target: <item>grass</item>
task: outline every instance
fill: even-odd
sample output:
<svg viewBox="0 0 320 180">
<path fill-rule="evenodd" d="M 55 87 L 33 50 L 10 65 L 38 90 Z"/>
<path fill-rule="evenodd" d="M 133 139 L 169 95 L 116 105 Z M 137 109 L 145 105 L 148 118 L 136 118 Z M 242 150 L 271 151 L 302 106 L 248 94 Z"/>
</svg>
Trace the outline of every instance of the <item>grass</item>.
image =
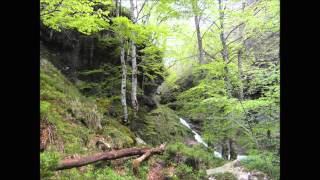
<svg viewBox="0 0 320 180">
<path fill-rule="evenodd" d="M 53 176 L 57 179 L 107 179 L 131 179 L 128 177 L 121 177 L 111 169 L 90 170 L 89 167 L 87 172 L 83 173 L 76 169 L 68 170 L 58 173 L 51 171 L 53 162 L 57 162 L 57 157 L 62 158 L 68 155 L 75 154 L 88 154 L 99 151 L 93 143 L 88 143 L 95 137 L 104 137 L 107 139 L 112 139 L 114 148 L 131 147 L 134 143 L 134 134 L 126 127 L 122 125 L 114 119 L 108 116 L 101 111 L 101 106 L 93 99 L 88 98 L 82 95 L 74 85 L 66 78 L 48 61 L 42 58 L 40 68 L 40 115 L 42 124 L 50 124 L 54 127 L 52 133 L 54 142 L 50 142 L 45 151 L 41 155 L 41 179 L 52 179 Z M 96 125 L 102 124 L 103 121 L 105 125 L 97 129 Z"/>
</svg>

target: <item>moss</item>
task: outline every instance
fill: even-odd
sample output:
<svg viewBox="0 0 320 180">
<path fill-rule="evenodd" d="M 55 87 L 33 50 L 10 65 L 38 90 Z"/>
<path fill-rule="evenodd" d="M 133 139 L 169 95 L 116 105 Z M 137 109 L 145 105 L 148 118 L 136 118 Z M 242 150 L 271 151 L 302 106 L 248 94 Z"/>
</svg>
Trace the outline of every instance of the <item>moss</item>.
<svg viewBox="0 0 320 180">
<path fill-rule="evenodd" d="M 171 143 L 167 145 L 166 151 L 163 157 L 166 162 L 171 162 L 177 155 L 183 158 L 185 163 L 197 170 L 202 169 L 207 169 L 222 166 L 226 161 L 220 158 L 214 157 L 212 152 L 207 150 L 201 145 L 197 145 L 190 147 L 180 142 L 174 142 L 176 143 Z"/>
<path fill-rule="evenodd" d="M 123 125 L 118 121 L 122 113 L 119 95 L 113 93 L 120 81 L 116 80 L 118 77 L 113 76 L 107 77 L 105 81 L 99 85 L 102 94 L 104 90 L 110 91 L 102 95 L 98 94 L 85 96 L 78 88 L 97 84 L 84 82 L 77 85 L 73 84 L 67 79 L 48 61 L 42 58 L 41 60 L 40 81 L 40 112 L 42 123 L 49 123 L 53 128 L 52 133 L 54 141 L 50 141 L 41 158 L 43 162 L 53 158 L 46 155 L 47 152 L 56 152 L 62 158 L 74 154 L 89 154 L 99 151 L 92 142 L 95 138 L 101 137 L 111 142 L 113 149 L 131 147 L 135 144 L 135 134 L 127 127 Z M 175 141 L 177 137 L 182 138 L 192 134 L 185 127 L 180 124 L 177 116 L 167 106 L 162 108 L 147 114 L 143 109 L 140 114 L 143 118 L 146 114 L 146 121 L 142 118 L 140 123 L 147 125 L 136 129 L 140 129 L 147 134 L 152 134 L 149 140 L 155 139 L 154 144 L 168 140 Z M 143 163 L 139 171 L 140 177 L 135 178 L 132 173 L 131 161 L 124 161 L 130 164 L 124 168 L 124 175 L 119 175 L 113 167 L 108 167 L 100 168 L 94 165 L 90 165 L 83 168 L 84 170 L 77 168 L 58 172 L 54 172 L 49 168 L 45 169 L 41 175 L 43 179 L 118 179 L 146 179 L 148 171 L 148 164 Z M 100 116 L 102 127 L 100 130 L 88 126 L 92 118 Z M 157 138 L 159 134 L 155 129 L 161 130 L 159 139 Z M 129 114 L 131 114 L 131 110 L 129 106 Z M 141 138 L 146 137 L 142 134 Z M 113 110 L 115 113 L 111 116 Z"/>
<path fill-rule="evenodd" d="M 87 70 L 83 70 L 77 73 L 80 80 L 76 85 L 76 86 L 80 91 L 82 93 L 87 96 L 105 97 L 109 97 L 116 96 L 119 94 L 119 90 L 121 86 L 121 71 L 120 66 L 115 66 L 112 64 L 106 64 L 104 65 L 99 67 L 99 68 Z M 128 78 L 128 85 L 130 84 Z"/>
<path fill-rule="evenodd" d="M 132 123 L 132 130 L 136 132 L 140 137 L 148 143 L 155 145 L 162 144 L 160 143 L 167 142 L 178 141 L 182 141 L 187 138 L 193 136 L 192 132 L 180 123 L 179 118 L 174 112 L 174 111 L 169 108 L 165 106 L 160 105 L 158 108 L 148 113 L 140 113 L 139 119 Z"/>
<path fill-rule="evenodd" d="M 109 136 L 111 137 L 113 142 L 113 146 L 116 148 L 120 148 L 129 147 L 133 145 L 134 145 L 135 141 L 134 139 L 135 137 L 133 133 L 125 126 L 121 124 L 117 121 L 113 119 L 110 119 L 104 128 L 102 134 L 105 136 Z"/>
<path fill-rule="evenodd" d="M 89 179 L 102 180 L 128 180 L 137 180 L 137 178 L 130 174 L 131 175 L 121 175 L 118 173 L 113 169 L 109 167 L 106 167 L 102 169 L 100 168 L 94 168 L 94 166 L 90 165 L 88 166 L 86 166 L 84 170 L 75 169 L 71 169 L 62 171 L 57 174 L 56 179 L 66 180 L 73 179 L 85 180 Z"/>
<path fill-rule="evenodd" d="M 134 135 L 130 130 L 113 119 L 112 118 L 102 114 L 103 104 L 99 107 L 95 100 L 83 96 L 72 83 L 71 83 L 48 61 L 44 59 L 41 59 L 41 77 L 40 81 L 41 85 L 40 94 L 40 111 L 41 119 L 53 125 L 54 129 L 53 135 L 54 137 L 54 142 L 49 143 L 48 150 L 58 150 L 63 156 L 76 153 L 79 154 L 85 154 L 96 149 L 94 147 L 88 147 L 89 141 L 95 136 L 111 136 L 118 147 L 127 147 L 134 144 Z M 99 121 L 104 121 L 104 126 L 101 130 L 97 130 L 94 124 L 99 125 Z M 110 103 L 115 97 L 110 99 Z"/>
<path fill-rule="evenodd" d="M 102 69 L 94 69 L 92 70 L 85 70 L 81 72 L 78 73 L 82 75 L 86 75 L 99 74 L 104 72 L 104 70 Z"/>
</svg>

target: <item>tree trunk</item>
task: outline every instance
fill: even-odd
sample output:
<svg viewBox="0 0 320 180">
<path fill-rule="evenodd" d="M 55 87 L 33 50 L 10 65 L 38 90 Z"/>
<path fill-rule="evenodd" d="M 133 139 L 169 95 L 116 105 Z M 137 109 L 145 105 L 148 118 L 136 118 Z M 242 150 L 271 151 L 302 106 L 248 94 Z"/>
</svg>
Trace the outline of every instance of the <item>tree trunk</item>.
<svg viewBox="0 0 320 180">
<path fill-rule="evenodd" d="M 116 10 L 116 17 L 118 17 L 120 13 L 119 14 L 120 9 L 118 0 L 115 0 L 116 2 L 115 1 L 116 5 L 115 3 L 116 8 L 115 6 Z M 120 3 L 121 3 L 121 2 L 120 1 Z"/>
<path fill-rule="evenodd" d="M 93 61 L 94 49 L 94 40 L 95 39 L 91 38 L 91 43 L 90 52 L 89 65 L 92 66 L 93 65 Z"/>
<path fill-rule="evenodd" d="M 199 19 L 200 19 L 198 15 L 196 15 L 194 16 L 195 22 L 195 24 L 197 36 L 198 47 L 199 55 L 199 62 L 200 64 L 204 64 L 206 63 L 204 57 L 204 53 L 202 45 L 202 40 L 200 30 Z"/>
<path fill-rule="evenodd" d="M 224 70 L 225 74 L 224 80 L 225 82 L 225 84 L 227 91 L 228 96 L 230 97 L 232 96 L 231 92 L 232 88 L 231 82 L 229 78 L 229 71 L 228 66 L 229 58 L 228 51 L 225 40 L 223 36 L 223 33 L 221 33 L 220 38 L 221 36 L 221 41 L 223 45 L 223 48 L 222 55 L 225 62 Z"/>
<path fill-rule="evenodd" d="M 127 123 L 128 121 L 128 113 L 126 99 L 126 82 L 127 72 L 125 59 L 125 55 L 124 42 L 122 38 L 120 41 L 121 46 L 120 53 L 120 57 L 122 73 L 121 88 L 121 102 L 123 110 L 123 117 L 122 119 L 123 123 Z M 119 5 L 118 0 L 116 0 L 116 15 L 118 18 L 119 14 L 121 5 L 121 1 Z"/>
<path fill-rule="evenodd" d="M 227 139 L 224 139 L 222 143 L 222 153 L 221 151 L 222 158 L 227 160 L 229 155 L 229 150 L 228 146 Z"/>
<path fill-rule="evenodd" d="M 133 173 L 136 175 L 138 175 L 138 168 L 139 168 L 141 163 L 146 160 L 153 154 L 154 154 L 154 151 L 150 150 L 148 151 L 138 158 L 134 160 L 133 161 Z M 166 144 L 162 144 L 157 148 L 164 151 L 165 145 Z"/>
<path fill-rule="evenodd" d="M 228 96 L 230 97 L 232 96 L 231 92 L 232 88 L 231 82 L 229 78 L 229 70 L 227 66 L 229 62 L 229 58 L 228 49 L 226 42 L 226 39 L 224 35 L 224 14 L 222 6 L 221 0 L 218 0 L 219 4 L 219 11 L 220 27 L 221 31 L 220 35 L 220 39 L 223 49 L 221 53 L 224 61 L 225 61 L 225 65 L 224 69 L 225 73 L 225 79 L 224 77 L 225 84 L 227 91 Z"/>
<path fill-rule="evenodd" d="M 131 42 L 131 49 L 132 67 L 132 89 L 131 96 L 133 111 L 133 115 L 134 115 L 133 119 L 136 119 L 137 117 L 138 108 L 137 91 L 137 69 L 136 52 L 136 47 L 134 42 L 132 40 Z M 133 22 L 135 23 L 136 19 L 135 21 L 134 9 L 135 9 L 133 0 L 130 0 L 130 12 Z"/>
<path fill-rule="evenodd" d="M 244 96 L 243 91 L 243 84 L 242 80 L 243 76 L 242 61 L 242 52 L 241 48 L 238 52 L 238 73 L 239 83 L 240 81 L 239 86 L 239 99 L 242 100 L 243 100 Z"/>
<path fill-rule="evenodd" d="M 159 147 L 153 148 L 138 148 L 136 147 L 124 149 L 98 153 L 93 155 L 89 155 L 84 157 L 80 157 L 75 159 L 66 159 L 59 162 L 57 168 L 56 166 L 56 170 L 71 169 L 69 168 L 79 167 L 94 163 L 98 161 L 105 160 L 109 160 L 118 159 L 124 157 L 134 156 L 139 155 L 144 155 L 134 161 L 140 163 L 145 160 L 150 156 L 154 154 L 161 154 L 165 149 L 165 144 L 161 144 Z M 143 154 L 148 154 L 146 155 Z"/>
<path fill-rule="evenodd" d="M 127 72 L 125 60 L 125 50 L 123 46 L 123 42 L 121 39 L 121 45 L 122 43 L 121 49 L 121 53 L 120 58 L 121 62 L 122 72 L 121 89 L 121 102 L 123 109 L 123 122 L 126 123 L 128 122 L 128 115 L 126 99 L 126 80 Z"/>
<path fill-rule="evenodd" d="M 237 159 L 237 154 L 234 140 L 230 138 L 229 140 L 230 154 L 230 160 L 234 160 Z"/>
</svg>

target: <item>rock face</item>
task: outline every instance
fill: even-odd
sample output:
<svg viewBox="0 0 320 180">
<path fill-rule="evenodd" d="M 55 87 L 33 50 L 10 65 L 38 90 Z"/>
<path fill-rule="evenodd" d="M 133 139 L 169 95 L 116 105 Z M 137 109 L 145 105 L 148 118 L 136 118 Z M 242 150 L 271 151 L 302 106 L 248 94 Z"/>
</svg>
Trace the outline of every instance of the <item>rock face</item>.
<svg viewBox="0 0 320 180">
<path fill-rule="evenodd" d="M 212 169 L 208 169 L 206 172 L 209 177 L 209 180 L 215 180 L 214 175 L 216 174 L 229 172 L 236 176 L 238 180 L 269 180 L 269 179 L 264 173 L 257 171 L 250 171 L 252 172 L 245 171 L 245 169 L 244 168 L 240 166 L 240 164 L 239 160 L 235 160 L 224 165 L 223 166 Z"/>
<path fill-rule="evenodd" d="M 41 54 L 48 54 L 50 61 L 56 67 L 72 82 L 78 85 L 81 92 L 85 95 L 104 96 L 111 97 L 118 96 L 120 92 L 121 81 L 119 53 L 118 51 L 119 43 L 113 40 L 107 43 L 104 42 L 102 36 L 113 39 L 113 33 L 106 31 L 102 31 L 93 35 L 88 36 L 72 30 L 64 30 L 58 32 L 41 25 L 40 28 L 40 44 Z M 152 97 L 156 92 L 158 87 L 165 79 L 157 73 L 165 70 L 160 55 L 158 59 L 154 59 L 152 63 L 157 63 L 158 69 L 143 69 L 139 67 L 138 84 L 138 88 L 142 90 L 143 93 L 138 93 L 138 97 L 139 105 L 145 107 L 147 111 L 151 111 L 157 107 L 156 103 Z M 142 62 L 144 55 L 140 51 L 145 47 L 141 46 L 136 48 L 138 53 L 137 62 L 138 64 Z M 145 74 L 151 75 L 155 77 L 151 79 L 144 75 Z M 128 100 L 130 103 L 130 93 L 128 93 Z M 129 59 L 127 66 L 131 66 Z M 143 65 L 148 67 L 148 63 Z M 129 82 L 131 79 L 129 76 L 128 78 Z"/>
</svg>

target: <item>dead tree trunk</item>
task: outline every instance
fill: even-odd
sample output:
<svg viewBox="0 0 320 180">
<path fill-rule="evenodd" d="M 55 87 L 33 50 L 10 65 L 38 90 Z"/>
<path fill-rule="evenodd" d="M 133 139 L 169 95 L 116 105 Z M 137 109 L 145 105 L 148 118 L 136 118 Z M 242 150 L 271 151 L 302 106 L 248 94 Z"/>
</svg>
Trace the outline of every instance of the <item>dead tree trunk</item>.
<svg viewBox="0 0 320 180">
<path fill-rule="evenodd" d="M 70 169 L 70 168 L 79 167 L 94 163 L 103 160 L 110 160 L 117 159 L 125 157 L 140 155 L 142 155 L 141 157 L 133 161 L 138 165 L 137 168 L 138 168 L 141 162 L 145 160 L 150 156 L 154 154 L 161 154 L 165 149 L 165 144 L 163 144 L 158 147 L 154 148 L 138 148 L 136 147 L 118 150 L 113 150 L 111 151 L 98 153 L 93 155 L 89 155 L 84 157 L 82 157 L 75 159 L 67 159 L 60 161 L 56 169 L 57 170 Z"/>
<path fill-rule="evenodd" d="M 138 173 L 138 168 L 139 168 L 141 163 L 146 160 L 153 154 L 155 153 L 155 151 L 151 149 L 151 150 L 148 151 L 138 158 L 134 160 L 133 161 L 133 171 L 136 176 Z M 157 148 L 164 151 L 165 145 L 166 144 L 162 144 Z M 157 151 L 159 151 L 158 149 Z"/>
</svg>

